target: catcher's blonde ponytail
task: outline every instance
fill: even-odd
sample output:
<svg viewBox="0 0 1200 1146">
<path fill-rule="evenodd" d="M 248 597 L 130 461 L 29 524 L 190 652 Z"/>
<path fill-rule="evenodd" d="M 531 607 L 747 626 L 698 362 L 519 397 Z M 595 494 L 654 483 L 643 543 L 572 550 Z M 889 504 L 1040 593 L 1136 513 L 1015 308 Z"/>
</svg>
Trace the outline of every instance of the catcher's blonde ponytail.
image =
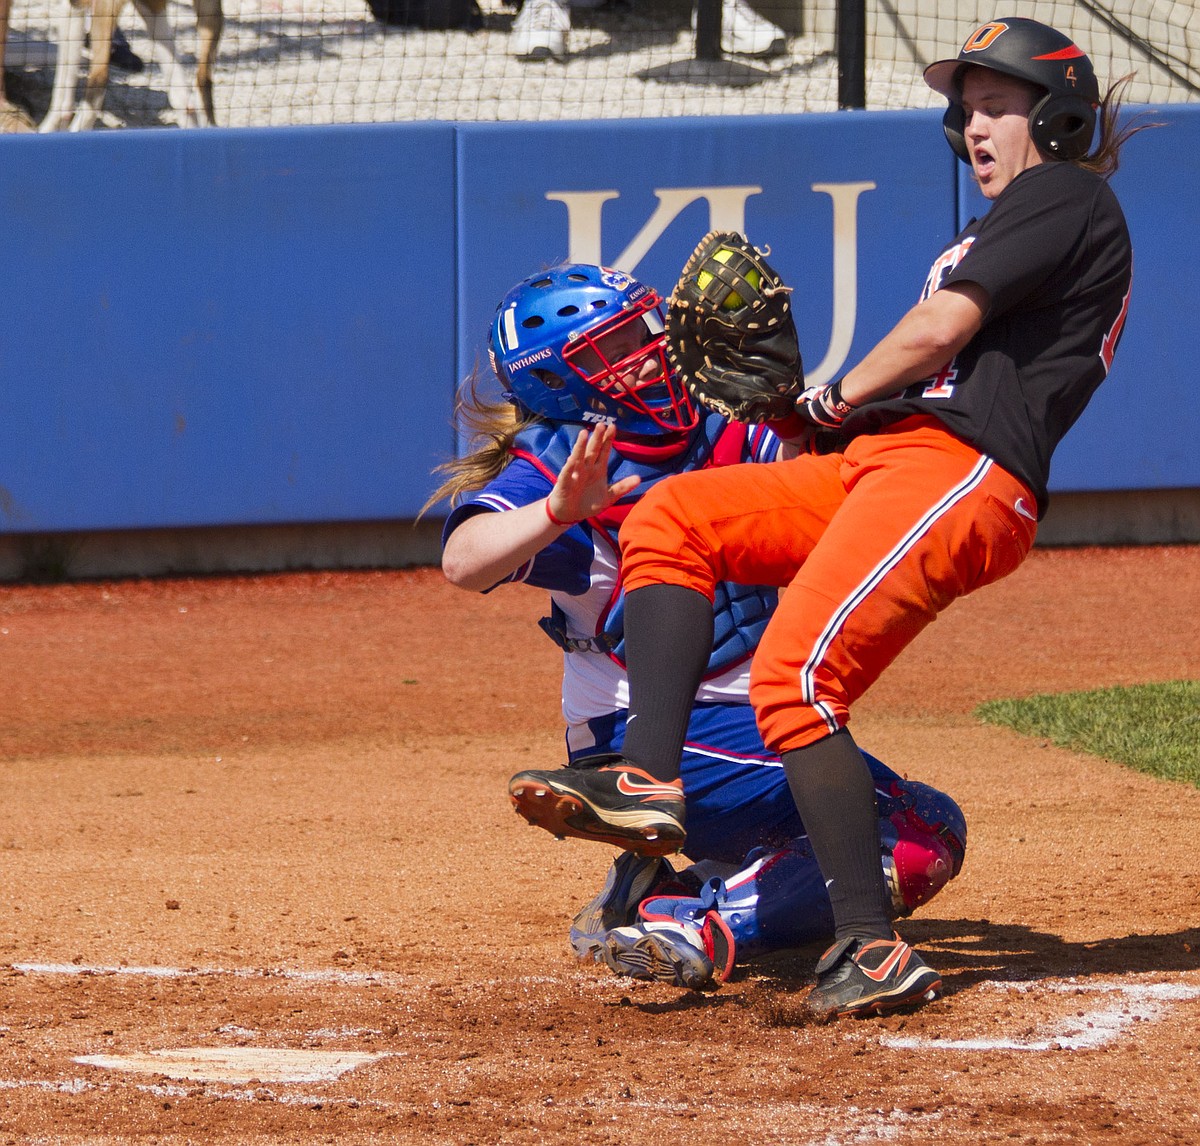
<svg viewBox="0 0 1200 1146">
<path fill-rule="evenodd" d="M 447 500 L 453 505 L 467 493 L 482 488 L 504 470 L 511 460 L 510 449 L 516 437 L 526 426 L 544 420 L 537 415 L 519 409 L 508 401 L 484 397 L 480 375 L 477 371 L 461 387 L 456 398 L 454 418 L 455 426 L 466 435 L 472 447 L 469 453 L 438 465 L 433 472 L 446 475 L 445 479 L 420 509 L 418 520 L 436 503 Z"/>
</svg>

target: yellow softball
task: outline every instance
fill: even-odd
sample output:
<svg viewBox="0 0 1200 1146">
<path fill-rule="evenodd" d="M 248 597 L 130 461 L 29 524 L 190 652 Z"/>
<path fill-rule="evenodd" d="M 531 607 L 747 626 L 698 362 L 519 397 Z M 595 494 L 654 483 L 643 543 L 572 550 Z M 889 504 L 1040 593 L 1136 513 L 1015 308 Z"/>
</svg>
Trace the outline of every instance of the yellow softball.
<svg viewBox="0 0 1200 1146">
<path fill-rule="evenodd" d="M 721 304 L 722 309 L 732 310 L 742 306 L 744 301 L 736 291 L 732 291 Z M 761 282 L 761 276 L 756 269 L 750 268 L 744 276 L 747 282 L 757 290 Z M 709 272 L 702 270 L 697 274 L 697 285 L 702 291 L 706 289 L 713 277 Z M 735 252 L 727 248 L 722 248 L 712 256 L 717 261 L 725 265 Z"/>
</svg>

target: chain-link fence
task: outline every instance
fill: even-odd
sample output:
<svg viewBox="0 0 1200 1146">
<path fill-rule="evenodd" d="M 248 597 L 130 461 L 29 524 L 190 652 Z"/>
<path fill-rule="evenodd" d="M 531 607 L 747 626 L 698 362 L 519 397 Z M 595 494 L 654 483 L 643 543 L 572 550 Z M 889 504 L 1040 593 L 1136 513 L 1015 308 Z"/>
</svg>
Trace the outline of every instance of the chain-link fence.
<svg viewBox="0 0 1200 1146">
<path fill-rule="evenodd" d="M 720 0 L 722 57 L 699 60 L 692 0 L 602 0 L 598 5 L 566 7 L 565 0 L 527 0 L 524 11 L 499 0 L 373 0 L 376 13 L 418 23 L 383 23 L 364 0 L 224 0 L 225 23 L 214 68 L 215 119 L 224 126 L 447 120 L 472 121 L 769 114 L 834 110 L 838 105 L 836 0 L 796 3 L 773 0 Z M 1120 7 L 1093 2 L 990 5 L 919 0 L 868 0 L 866 7 L 866 107 L 875 109 L 935 106 L 941 102 L 920 80 L 927 62 L 952 54 L 975 26 L 998 15 L 1029 15 L 1071 34 L 1091 56 L 1102 79 L 1137 72 L 1130 100 L 1147 103 L 1191 101 L 1200 97 L 1200 16 L 1194 3 L 1122 0 Z M 68 0 L 13 0 L 6 72 L 8 95 L 41 123 L 51 103 L 61 13 Z M 167 69 L 153 59 L 145 25 L 132 6 L 125 6 L 119 20 L 132 52 L 111 74 L 99 127 L 150 126 L 180 122 L 168 99 Z M 197 48 L 195 9 L 172 0 L 166 7 L 184 58 L 194 66 Z M 85 50 L 73 84 L 82 91 L 89 53 Z M 460 24 L 444 30 L 427 26 L 443 20 Z"/>
</svg>

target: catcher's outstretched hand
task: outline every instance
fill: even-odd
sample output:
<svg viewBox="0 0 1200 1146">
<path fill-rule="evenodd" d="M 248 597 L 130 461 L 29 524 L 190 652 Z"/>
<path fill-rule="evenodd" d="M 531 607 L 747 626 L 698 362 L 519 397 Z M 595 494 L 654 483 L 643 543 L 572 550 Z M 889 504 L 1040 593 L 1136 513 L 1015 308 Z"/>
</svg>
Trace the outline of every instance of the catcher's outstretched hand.
<svg viewBox="0 0 1200 1146">
<path fill-rule="evenodd" d="M 668 357 L 693 399 L 733 420 L 750 423 L 773 421 L 789 416 L 803 388 L 803 367 L 790 301 L 790 291 L 760 251 L 736 232 L 712 231 L 703 238 L 690 256 L 668 301 L 666 325 Z"/>
<path fill-rule="evenodd" d="M 638 485 L 641 480 L 634 474 L 609 485 L 608 464 L 616 428 L 608 423 L 589 430 L 581 430 L 548 498 L 548 507 L 554 518 L 567 524 L 582 521 L 608 508 Z"/>
</svg>

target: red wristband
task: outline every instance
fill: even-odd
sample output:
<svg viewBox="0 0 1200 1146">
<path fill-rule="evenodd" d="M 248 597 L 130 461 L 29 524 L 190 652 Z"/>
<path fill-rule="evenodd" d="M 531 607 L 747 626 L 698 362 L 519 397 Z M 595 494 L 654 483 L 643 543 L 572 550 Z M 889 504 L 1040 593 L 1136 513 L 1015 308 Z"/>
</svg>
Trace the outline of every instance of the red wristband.
<svg viewBox="0 0 1200 1146">
<path fill-rule="evenodd" d="M 779 419 L 768 421 L 766 425 L 777 437 L 784 441 L 792 440 L 803 437 L 813 426 L 796 412 L 792 412 Z"/>
<path fill-rule="evenodd" d="M 578 523 L 560 520 L 553 512 L 550 507 L 548 498 L 543 502 L 546 514 L 551 523 L 557 527 L 564 528 L 568 528 Z"/>
</svg>

